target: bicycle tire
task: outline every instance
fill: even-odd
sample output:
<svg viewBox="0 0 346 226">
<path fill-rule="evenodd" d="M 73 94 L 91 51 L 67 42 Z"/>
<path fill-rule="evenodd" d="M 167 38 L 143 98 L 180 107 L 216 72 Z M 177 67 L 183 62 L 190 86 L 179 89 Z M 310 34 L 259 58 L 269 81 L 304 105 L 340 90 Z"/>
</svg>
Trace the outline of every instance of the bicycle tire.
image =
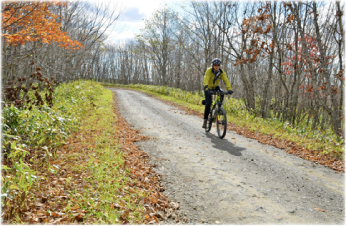
<svg viewBox="0 0 346 226">
<path fill-rule="evenodd" d="M 205 129 L 206 132 L 209 132 L 211 130 L 212 124 L 211 113 L 208 119 L 207 126 Z"/>
<path fill-rule="evenodd" d="M 220 139 L 223 139 L 225 137 L 227 128 L 227 119 L 226 112 L 223 108 L 219 108 L 217 112 L 216 118 L 216 122 L 217 132 Z"/>
</svg>

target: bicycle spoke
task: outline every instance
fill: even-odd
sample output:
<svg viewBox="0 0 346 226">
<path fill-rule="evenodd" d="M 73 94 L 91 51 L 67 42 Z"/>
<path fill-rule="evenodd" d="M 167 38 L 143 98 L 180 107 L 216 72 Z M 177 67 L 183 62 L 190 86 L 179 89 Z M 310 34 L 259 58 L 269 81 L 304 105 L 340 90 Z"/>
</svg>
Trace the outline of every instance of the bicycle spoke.
<svg viewBox="0 0 346 226">
<path fill-rule="evenodd" d="M 227 125 L 227 120 L 225 110 L 223 108 L 219 108 L 218 110 L 217 117 L 217 128 L 218 136 L 222 139 L 226 135 Z"/>
<path fill-rule="evenodd" d="M 211 129 L 212 125 L 212 121 L 213 121 L 210 113 L 208 120 L 207 125 L 207 127 L 205 129 L 206 132 L 209 132 Z"/>
</svg>

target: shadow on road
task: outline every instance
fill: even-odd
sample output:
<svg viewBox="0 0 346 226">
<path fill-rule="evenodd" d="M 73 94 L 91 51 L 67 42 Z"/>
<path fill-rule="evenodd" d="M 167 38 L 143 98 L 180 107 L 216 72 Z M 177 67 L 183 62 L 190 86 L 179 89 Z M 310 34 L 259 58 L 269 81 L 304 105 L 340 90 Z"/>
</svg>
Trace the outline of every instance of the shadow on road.
<svg viewBox="0 0 346 226">
<path fill-rule="evenodd" d="M 220 139 L 218 136 L 211 133 L 206 133 L 206 136 L 210 139 L 213 144 L 213 146 L 211 147 L 224 151 L 226 151 L 232 155 L 237 156 L 242 156 L 241 151 L 245 150 L 245 148 L 238 147 L 234 144 L 224 139 Z"/>
</svg>

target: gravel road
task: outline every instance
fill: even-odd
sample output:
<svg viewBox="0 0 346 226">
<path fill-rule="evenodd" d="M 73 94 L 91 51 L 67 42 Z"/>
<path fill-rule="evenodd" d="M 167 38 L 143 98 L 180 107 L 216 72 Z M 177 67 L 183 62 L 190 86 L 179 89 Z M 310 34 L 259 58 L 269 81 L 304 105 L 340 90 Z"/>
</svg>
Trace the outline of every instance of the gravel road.
<svg viewBox="0 0 346 226">
<path fill-rule="evenodd" d="M 329 168 L 309 162 L 300 158 L 286 153 L 282 150 L 271 146 L 262 144 L 229 131 L 224 139 L 219 139 L 215 127 L 208 134 L 201 128 L 202 119 L 196 116 L 188 115 L 173 107 L 139 92 L 134 91 L 109 88 L 117 94 L 119 107 L 122 116 L 144 135 L 150 136 L 152 139 L 140 143 L 140 148 L 149 155 L 151 163 L 156 164 L 155 171 L 162 175 L 162 182 L 166 189 L 164 193 L 173 201 L 180 203 L 180 207 L 175 216 L 167 219 L 163 224 L 344 224 L 345 213 L 344 202 L 344 173 L 337 173 Z"/>
</svg>

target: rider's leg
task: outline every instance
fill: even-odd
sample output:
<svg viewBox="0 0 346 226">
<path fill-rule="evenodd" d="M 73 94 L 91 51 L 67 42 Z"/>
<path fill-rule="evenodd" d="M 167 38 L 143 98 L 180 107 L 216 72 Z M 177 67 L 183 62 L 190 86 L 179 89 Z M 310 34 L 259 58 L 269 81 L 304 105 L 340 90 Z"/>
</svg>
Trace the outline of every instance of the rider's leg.
<svg viewBox="0 0 346 226">
<path fill-rule="evenodd" d="M 220 95 L 221 99 L 222 104 L 223 103 L 224 97 L 224 95 Z"/>
<path fill-rule="evenodd" d="M 204 114 L 204 119 L 208 119 L 208 116 L 209 114 L 212 101 L 212 99 L 211 94 L 207 91 L 205 91 L 205 96 L 206 102 Z"/>
<path fill-rule="evenodd" d="M 205 96 L 206 102 L 204 114 L 204 119 L 203 123 L 202 128 L 206 128 L 207 124 L 208 114 L 209 116 L 212 101 L 211 94 L 207 91 L 205 91 Z"/>
</svg>

